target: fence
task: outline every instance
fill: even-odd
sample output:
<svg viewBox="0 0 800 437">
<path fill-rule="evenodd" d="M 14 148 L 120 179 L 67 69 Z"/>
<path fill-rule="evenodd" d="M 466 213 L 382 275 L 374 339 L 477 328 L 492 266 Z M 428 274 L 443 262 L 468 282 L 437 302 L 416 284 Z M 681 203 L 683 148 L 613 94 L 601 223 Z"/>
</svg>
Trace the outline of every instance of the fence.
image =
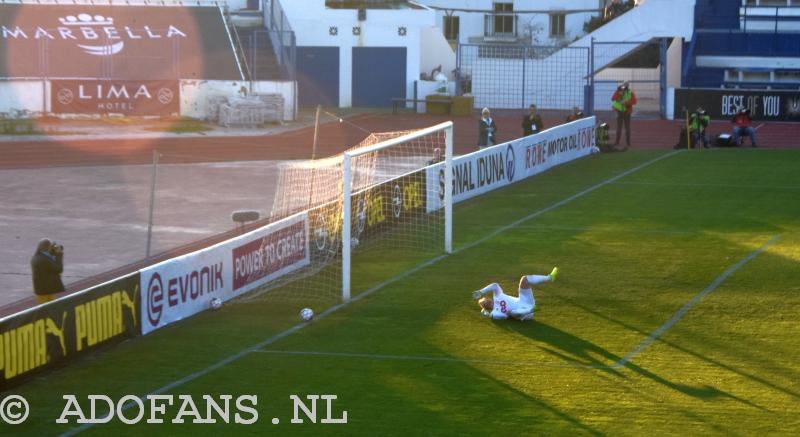
<svg viewBox="0 0 800 437">
<path fill-rule="evenodd" d="M 597 42 L 593 40 L 591 46 L 591 80 L 590 86 L 593 91 L 590 96 L 590 103 L 586 106 L 588 114 L 593 114 L 597 111 L 611 111 L 611 98 L 619 85 L 627 79 L 637 99 L 635 110 L 637 115 L 657 115 L 662 117 L 666 115 L 666 38 L 656 42 Z"/>
<path fill-rule="evenodd" d="M 516 114 L 526 109 L 531 104 L 536 104 L 544 114 L 556 111 L 560 114 L 574 106 L 585 107 L 590 74 L 589 63 L 589 48 L 519 45 L 477 44 L 460 44 L 458 48 L 457 59 L 456 94 L 473 94 L 476 108 L 486 107 Z"/>
<path fill-rule="evenodd" d="M 287 18 L 283 10 L 279 0 L 265 0 L 264 8 L 265 12 L 269 11 L 269 19 L 265 21 L 269 28 L 270 38 L 272 42 L 276 57 L 281 68 L 284 80 L 295 81 L 296 51 L 296 42 L 295 35 Z"/>
<path fill-rule="evenodd" d="M 610 111 L 612 95 L 620 83 L 628 80 L 637 96 L 636 115 L 665 116 L 666 88 L 666 39 L 652 42 L 593 42 L 590 47 L 565 47 L 500 44 L 462 44 L 458 46 L 457 59 L 456 94 L 473 94 L 476 108 L 488 107 L 497 112 L 523 113 L 530 104 L 536 104 L 540 111 L 546 115 L 563 114 L 574 106 L 583 107 L 588 116 L 597 111 Z"/>
</svg>

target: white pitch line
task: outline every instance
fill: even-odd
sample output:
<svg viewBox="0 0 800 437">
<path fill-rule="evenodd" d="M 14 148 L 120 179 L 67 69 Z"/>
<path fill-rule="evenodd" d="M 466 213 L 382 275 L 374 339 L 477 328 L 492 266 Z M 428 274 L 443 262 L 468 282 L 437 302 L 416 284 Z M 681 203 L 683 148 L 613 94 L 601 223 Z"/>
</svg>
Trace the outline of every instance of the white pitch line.
<svg viewBox="0 0 800 437">
<path fill-rule="evenodd" d="M 578 227 L 544 226 L 539 226 L 528 225 L 524 226 L 517 226 L 517 229 L 530 229 L 553 230 L 578 231 L 589 232 L 612 232 L 635 233 L 645 233 L 668 234 L 687 235 L 720 236 L 739 236 L 754 237 L 773 236 L 773 234 L 745 233 L 724 233 L 697 231 L 680 231 L 662 230 L 640 229 L 626 229 L 604 228 Z"/>
<path fill-rule="evenodd" d="M 454 250 L 453 254 L 475 246 L 501 233 L 537 216 L 554 209 L 634 172 L 675 154 L 685 152 L 680 150 L 659 157 L 638 166 L 608 180 L 517 221 L 510 224 L 474 242 Z M 302 323 L 249 348 L 241 351 L 206 368 L 148 394 L 153 395 L 161 394 L 207 374 L 231 362 L 278 340 L 308 325 L 308 323 Z M 442 255 L 379 285 L 355 297 L 350 301 L 356 301 L 386 286 L 410 275 L 447 257 L 446 255 Z M 92 427 L 95 423 L 86 423 L 81 426 L 60 435 L 60 437 L 70 437 Z M 317 321 L 345 306 L 347 304 L 339 304 L 315 317 Z M 124 404 L 121 411 L 125 411 L 133 406 L 135 402 Z M 139 398 L 144 402 L 148 395 Z"/>
<path fill-rule="evenodd" d="M 673 186 L 685 186 L 708 187 L 746 188 L 765 189 L 800 189 L 800 186 L 766 186 L 752 185 L 730 184 L 711 184 L 689 183 L 667 183 L 645 182 L 614 182 L 614 184 L 644 185 Z"/>
<path fill-rule="evenodd" d="M 731 274 L 751 260 L 776 241 L 781 236 L 777 235 L 759 248 L 748 255 L 717 278 L 703 291 L 686 304 L 670 319 L 658 329 L 652 333 L 621 360 L 612 367 L 616 369 L 623 366 L 678 321 L 699 301 L 705 296 L 713 291 Z"/>
<path fill-rule="evenodd" d="M 304 351 L 264 350 L 256 350 L 255 353 L 290 355 L 308 355 L 334 357 L 375 359 L 390 360 L 427 361 L 456 363 L 467 364 L 511 365 L 550 367 L 587 368 L 602 369 L 609 369 L 613 366 L 581 364 L 553 363 L 518 361 L 488 360 L 478 359 L 464 359 L 441 357 L 404 356 L 363 354 L 343 353 Z"/>
</svg>

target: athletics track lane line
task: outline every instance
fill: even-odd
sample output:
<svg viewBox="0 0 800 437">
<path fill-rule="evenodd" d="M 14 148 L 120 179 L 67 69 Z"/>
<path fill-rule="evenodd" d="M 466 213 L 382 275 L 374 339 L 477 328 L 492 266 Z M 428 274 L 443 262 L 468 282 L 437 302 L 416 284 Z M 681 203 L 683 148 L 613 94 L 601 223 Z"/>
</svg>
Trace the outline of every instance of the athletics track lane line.
<svg viewBox="0 0 800 437">
<path fill-rule="evenodd" d="M 680 150 L 659 157 L 633 168 L 557 203 L 501 228 L 478 240 L 454 250 L 452 255 L 482 243 L 495 236 L 522 223 L 554 209 L 643 168 L 679 153 L 685 152 Z M 310 323 L 302 323 L 276 335 L 247 349 L 241 351 L 208 367 L 161 388 L 140 398 L 143 402 L 147 402 L 147 396 L 161 394 L 207 374 L 246 355 L 289 335 L 308 325 Z M 441 255 L 396 277 L 376 286 L 353 298 L 351 302 L 357 301 L 384 287 L 400 280 L 447 257 L 449 255 Z M 95 423 L 87 423 L 60 435 L 60 437 L 70 437 L 92 427 Z M 332 307 L 315 317 L 317 321 L 347 305 L 343 303 Z M 121 411 L 125 411 L 138 404 L 131 402 L 122 406 Z"/>
</svg>

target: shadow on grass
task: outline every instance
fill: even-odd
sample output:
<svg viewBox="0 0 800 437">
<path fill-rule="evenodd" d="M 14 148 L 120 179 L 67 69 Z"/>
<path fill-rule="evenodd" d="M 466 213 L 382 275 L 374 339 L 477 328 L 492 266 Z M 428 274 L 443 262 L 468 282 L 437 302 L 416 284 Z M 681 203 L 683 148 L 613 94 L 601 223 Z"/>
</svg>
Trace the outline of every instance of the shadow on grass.
<svg viewBox="0 0 800 437">
<path fill-rule="evenodd" d="M 593 343 L 546 324 L 535 322 L 529 324 L 515 323 L 507 321 L 494 321 L 498 325 L 505 324 L 504 328 L 537 341 L 546 343 L 550 347 L 542 347 L 543 350 L 567 362 L 586 365 L 624 377 L 612 366 L 620 361 L 621 357 Z M 721 397 L 725 397 L 736 400 L 747 405 L 764 410 L 764 408 L 726 392 L 707 385 L 698 387 L 681 384 L 670 381 L 628 361 L 623 367 L 666 387 L 698 399 L 711 399 Z"/>
<path fill-rule="evenodd" d="M 515 332 L 538 342 L 542 342 L 548 345 L 540 347 L 546 352 L 572 364 L 591 366 L 616 373 L 611 367 L 622 358 L 595 344 L 554 327 L 534 320 L 530 322 L 502 321 L 493 321 L 500 328 Z"/>
<path fill-rule="evenodd" d="M 749 379 L 753 381 L 796 398 L 800 398 L 800 393 L 776 385 L 756 375 L 736 369 L 717 360 L 712 359 L 674 343 L 659 337 L 657 341 L 718 367 Z M 560 300 L 571 306 L 578 308 L 598 318 L 603 319 L 632 332 L 646 336 L 651 333 L 645 332 L 640 329 L 604 314 L 580 303 L 577 300 L 556 296 L 551 297 Z M 674 388 L 691 396 L 701 398 L 707 398 L 725 395 L 729 397 L 740 401 L 745 404 L 755 406 L 749 402 L 729 394 L 707 386 L 701 389 L 685 386 L 681 386 L 669 383 Z M 659 378 L 629 362 L 624 366 L 645 376 Z M 615 363 L 619 361 L 618 358 Z"/>
</svg>

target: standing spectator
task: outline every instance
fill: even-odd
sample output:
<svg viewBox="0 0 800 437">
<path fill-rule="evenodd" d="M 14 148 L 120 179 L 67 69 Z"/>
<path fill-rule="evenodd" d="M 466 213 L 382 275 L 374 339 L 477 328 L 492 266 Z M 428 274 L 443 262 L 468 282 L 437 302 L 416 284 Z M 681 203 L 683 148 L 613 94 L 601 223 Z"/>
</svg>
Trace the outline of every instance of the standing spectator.
<svg viewBox="0 0 800 437">
<path fill-rule="evenodd" d="M 522 124 L 523 130 L 523 137 L 535 134 L 540 132 L 544 129 L 544 125 L 542 120 L 540 116 L 537 112 L 537 107 L 532 103 L 529 107 L 529 115 L 524 116 Z"/>
<path fill-rule="evenodd" d="M 66 291 L 60 276 L 63 270 L 63 247 L 52 241 L 46 238 L 39 241 L 36 252 L 31 259 L 32 276 L 34 293 L 40 305 L 55 300 L 55 294 Z"/>
<path fill-rule="evenodd" d="M 574 106 L 571 113 L 566 117 L 566 119 L 565 123 L 569 123 L 583 118 L 584 116 L 583 112 L 576 106 Z"/>
<path fill-rule="evenodd" d="M 604 18 L 609 21 L 623 14 L 624 10 L 624 7 L 621 0 L 612 0 L 612 3 L 606 5 L 604 14 Z"/>
<path fill-rule="evenodd" d="M 617 126 L 615 146 L 619 145 L 623 123 L 624 123 L 626 135 L 626 147 L 630 147 L 630 124 L 633 105 L 637 103 L 635 95 L 630 89 L 627 79 L 615 92 L 612 97 L 613 102 L 612 107 L 617 116 Z"/>
<path fill-rule="evenodd" d="M 755 131 L 751 124 L 752 120 L 750 114 L 750 110 L 739 105 L 737 112 L 731 120 L 734 124 L 733 131 L 733 137 L 739 146 L 743 145 L 744 136 L 749 135 L 752 147 L 757 148 L 756 144 Z"/>
<path fill-rule="evenodd" d="M 482 117 L 479 121 L 479 137 L 478 142 L 479 150 L 496 144 L 496 134 L 497 128 L 495 123 L 491 117 L 490 111 L 487 107 L 482 110 Z"/>
</svg>

